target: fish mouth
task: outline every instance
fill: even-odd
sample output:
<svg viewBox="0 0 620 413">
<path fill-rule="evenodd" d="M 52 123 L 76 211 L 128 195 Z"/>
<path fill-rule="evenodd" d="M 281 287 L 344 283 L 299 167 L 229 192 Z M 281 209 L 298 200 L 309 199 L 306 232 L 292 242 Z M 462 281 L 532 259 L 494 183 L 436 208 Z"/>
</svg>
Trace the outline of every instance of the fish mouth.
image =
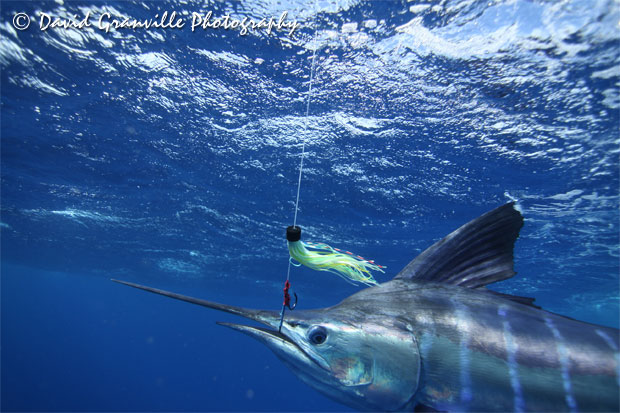
<svg viewBox="0 0 620 413">
<path fill-rule="evenodd" d="M 312 366 L 329 371 L 329 367 L 324 361 L 311 356 L 298 344 L 280 331 L 262 327 L 257 327 L 238 324 L 225 322 L 217 322 L 218 325 L 224 326 L 243 333 L 261 342 L 271 349 L 274 353 L 284 361 L 289 363 L 295 359 L 298 365 Z"/>
<path fill-rule="evenodd" d="M 312 363 L 324 368 L 314 357 L 310 357 L 307 352 L 294 341 L 280 331 L 280 314 L 275 311 L 248 309 L 240 307 L 227 305 L 191 297 L 122 280 L 111 279 L 115 282 L 138 289 L 186 302 L 240 316 L 260 323 L 271 328 L 257 327 L 225 322 L 217 322 L 217 324 L 239 331 L 252 337 L 262 342 L 278 354 L 286 354 L 290 357 L 294 356 L 299 359 L 304 359 L 311 360 Z"/>
<path fill-rule="evenodd" d="M 273 343 L 277 342 L 280 344 L 290 346 L 295 346 L 300 351 L 304 352 L 297 344 L 281 332 L 280 331 L 262 327 L 258 327 L 218 321 L 216 324 L 230 328 L 234 330 L 239 331 L 252 337 L 264 342 Z"/>
</svg>

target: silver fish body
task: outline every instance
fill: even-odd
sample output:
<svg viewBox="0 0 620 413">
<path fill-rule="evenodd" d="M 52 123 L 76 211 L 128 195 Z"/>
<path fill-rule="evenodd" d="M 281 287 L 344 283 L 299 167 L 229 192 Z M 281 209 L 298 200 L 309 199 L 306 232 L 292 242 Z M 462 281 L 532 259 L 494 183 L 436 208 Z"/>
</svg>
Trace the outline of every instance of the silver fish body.
<svg viewBox="0 0 620 413">
<path fill-rule="evenodd" d="M 396 280 L 364 291 L 350 297 L 333 310 L 347 314 L 373 314 L 372 318 L 377 318 L 379 313 L 388 320 L 399 319 L 403 327 L 415 337 L 420 360 L 419 386 L 411 401 L 414 406 L 419 404 L 443 411 L 619 411 L 619 375 L 618 330 L 582 322 L 508 300 L 502 297 L 490 296 L 487 292 L 440 284 L 407 282 Z M 400 371 L 401 377 L 412 373 L 405 368 Z"/>
</svg>

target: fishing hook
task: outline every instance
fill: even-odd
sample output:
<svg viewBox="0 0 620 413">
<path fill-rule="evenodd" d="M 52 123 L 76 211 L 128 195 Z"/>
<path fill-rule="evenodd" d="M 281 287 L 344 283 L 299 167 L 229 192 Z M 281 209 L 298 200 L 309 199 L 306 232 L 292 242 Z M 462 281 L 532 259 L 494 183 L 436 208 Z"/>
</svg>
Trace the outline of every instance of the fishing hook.
<svg viewBox="0 0 620 413">
<path fill-rule="evenodd" d="M 296 293 L 294 292 L 293 291 L 294 298 L 295 296 L 295 301 L 293 305 L 291 307 L 290 302 L 290 300 L 287 306 L 290 310 L 294 310 L 295 309 L 297 305 L 298 297 Z"/>
</svg>

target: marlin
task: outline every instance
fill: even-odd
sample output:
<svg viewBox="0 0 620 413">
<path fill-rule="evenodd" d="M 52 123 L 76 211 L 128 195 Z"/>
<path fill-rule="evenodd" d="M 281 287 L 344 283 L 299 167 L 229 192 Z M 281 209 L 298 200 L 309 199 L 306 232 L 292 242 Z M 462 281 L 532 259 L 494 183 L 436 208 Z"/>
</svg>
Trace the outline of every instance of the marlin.
<svg viewBox="0 0 620 413">
<path fill-rule="evenodd" d="M 287 315 L 279 331 L 280 315 L 277 311 L 247 309 L 198 299 L 124 281 L 117 282 L 143 290 L 251 319 L 266 326 L 262 327 L 227 323 L 218 323 L 251 336 L 266 345 L 303 381 L 334 400 L 359 410 L 372 411 L 619 411 L 620 368 L 619 333 L 617 329 L 582 322 L 544 310 L 534 304 L 534 299 L 500 293 L 486 288 L 488 284 L 508 279 L 515 275 L 513 267 L 513 248 L 524 220 L 512 202 L 487 213 L 459 228 L 424 251 L 390 281 L 358 292 L 333 307 L 292 312 Z"/>
</svg>

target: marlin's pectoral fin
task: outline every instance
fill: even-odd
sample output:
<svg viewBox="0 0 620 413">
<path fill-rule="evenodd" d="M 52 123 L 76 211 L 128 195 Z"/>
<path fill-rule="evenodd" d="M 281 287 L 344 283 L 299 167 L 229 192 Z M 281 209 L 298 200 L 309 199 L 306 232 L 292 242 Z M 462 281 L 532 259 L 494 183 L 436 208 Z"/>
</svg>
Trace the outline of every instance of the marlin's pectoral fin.
<svg viewBox="0 0 620 413">
<path fill-rule="evenodd" d="M 369 385 L 373 382 L 374 370 L 374 361 L 365 358 L 355 357 L 340 357 L 342 358 L 334 359 L 333 365 L 331 366 L 333 375 L 344 385 L 348 387 Z"/>
</svg>

